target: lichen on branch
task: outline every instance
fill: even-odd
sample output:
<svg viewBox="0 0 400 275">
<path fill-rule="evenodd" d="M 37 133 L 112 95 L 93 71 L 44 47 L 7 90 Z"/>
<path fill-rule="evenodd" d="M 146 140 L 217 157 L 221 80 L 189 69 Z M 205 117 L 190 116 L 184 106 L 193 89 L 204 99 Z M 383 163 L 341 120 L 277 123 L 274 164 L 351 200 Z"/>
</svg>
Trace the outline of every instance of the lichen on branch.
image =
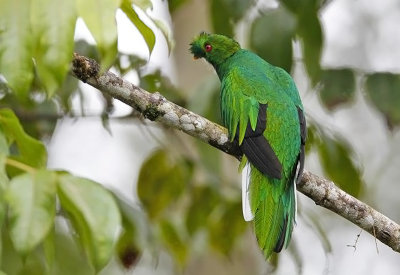
<svg viewBox="0 0 400 275">
<path fill-rule="evenodd" d="M 240 160 L 242 155 L 238 145 L 230 142 L 225 128 L 168 100 L 159 93 L 150 93 L 140 88 L 108 71 L 101 73 L 99 64 L 95 61 L 86 57 L 75 54 L 72 64 L 72 74 L 82 81 L 96 88 L 102 92 L 127 104 L 142 114 L 147 119 L 161 123 L 175 129 L 180 130 L 213 146 L 218 149 L 235 157 Z M 297 186 L 297 190 L 313 200 L 316 204 L 332 211 L 350 221 L 371 234 L 383 243 L 390 247 L 395 251 L 400 252 L 400 225 L 361 201 L 353 197 L 342 190 L 331 181 L 320 177 L 308 171 L 304 171 L 301 182 Z"/>
</svg>

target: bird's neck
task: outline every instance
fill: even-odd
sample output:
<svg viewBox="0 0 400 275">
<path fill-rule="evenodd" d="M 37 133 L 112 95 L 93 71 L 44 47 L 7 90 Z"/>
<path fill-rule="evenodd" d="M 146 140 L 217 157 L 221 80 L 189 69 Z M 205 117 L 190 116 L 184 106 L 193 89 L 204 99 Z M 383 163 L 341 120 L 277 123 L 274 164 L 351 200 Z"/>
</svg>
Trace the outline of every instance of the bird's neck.
<svg viewBox="0 0 400 275">
<path fill-rule="evenodd" d="M 218 63 L 220 64 L 211 63 L 213 66 L 218 75 L 220 80 L 222 81 L 222 80 L 225 76 L 232 68 L 232 64 L 234 63 L 235 59 L 239 58 L 241 54 L 244 50 L 239 50 L 237 51 L 229 57 L 224 60 L 225 61 Z"/>
</svg>

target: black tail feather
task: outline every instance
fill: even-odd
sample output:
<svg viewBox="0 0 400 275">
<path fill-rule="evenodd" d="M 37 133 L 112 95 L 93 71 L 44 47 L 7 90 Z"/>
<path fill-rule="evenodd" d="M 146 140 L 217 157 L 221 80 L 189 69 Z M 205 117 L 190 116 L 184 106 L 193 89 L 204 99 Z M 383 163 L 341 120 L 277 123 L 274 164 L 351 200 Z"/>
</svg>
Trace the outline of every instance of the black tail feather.
<svg viewBox="0 0 400 275">
<path fill-rule="evenodd" d="M 279 253 L 282 249 L 284 245 L 285 241 L 286 233 L 288 222 L 288 215 L 286 215 L 283 225 L 281 228 L 281 231 L 278 240 L 274 249 L 274 252 Z"/>
</svg>

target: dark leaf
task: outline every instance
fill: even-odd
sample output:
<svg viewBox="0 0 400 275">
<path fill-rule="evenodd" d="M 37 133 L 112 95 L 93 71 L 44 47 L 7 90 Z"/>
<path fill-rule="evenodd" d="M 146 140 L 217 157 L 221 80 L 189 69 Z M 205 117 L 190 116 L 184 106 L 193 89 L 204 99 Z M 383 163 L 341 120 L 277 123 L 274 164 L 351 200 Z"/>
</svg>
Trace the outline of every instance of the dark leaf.
<svg viewBox="0 0 400 275">
<path fill-rule="evenodd" d="M 117 255 L 119 261 L 126 269 L 130 269 L 134 267 L 139 260 L 141 256 L 141 252 L 136 242 L 136 232 L 134 227 L 125 228 L 120 235 L 116 245 Z"/>
<path fill-rule="evenodd" d="M 220 83 L 218 79 L 214 76 L 207 78 L 193 94 L 189 99 L 188 108 L 194 112 L 200 114 L 204 116 L 208 119 L 217 123 L 222 124 L 220 112 Z"/>
<path fill-rule="evenodd" d="M 231 37 L 233 37 L 234 33 L 233 28 L 233 23 L 230 18 L 229 10 L 225 8 L 223 2 L 220 0 L 209 0 L 212 2 L 210 3 L 211 9 L 211 17 L 212 21 L 213 29 L 215 33 L 222 34 Z"/>
<path fill-rule="evenodd" d="M 319 142 L 316 131 L 317 131 L 316 126 L 308 121 L 307 124 L 307 138 L 305 146 L 305 149 L 306 153 L 309 153 L 310 151 L 314 146 L 319 144 Z"/>
<path fill-rule="evenodd" d="M 219 201 L 219 195 L 213 188 L 208 185 L 203 186 L 198 186 L 194 187 L 191 191 L 191 203 L 187 212 L 186 221 L 186 226 L 188 231 L 190 235 L 192 235 L 201 228 L 206 228 L 208 223 L 208 219 L 210 215 L 216 206 Z"/>
<path fill-rule="evenodd" d="M 138 195 L 150 218 L 153 219 L 157 218 L 163 211 L 167 207 L 177 201 L 191 177 L 190 172 L 185 162 L 174 162 L 173 159 L 169 156 L 167 151 L 161 149 L 154 152 L 142 165 L 139 176 L 137 187 Z"/>
<path fill-rule="evenodd" d="M 255 0 L 219 0 L 222 4 L 224 8 L 228 10 L 230 16 L 235 23 L 244 17 L 244 16 L 248 10 L 255 2 Z"/>
<path fill-rule="evenodd" d="M 145 75 L 146 76 L 141 77 L 140 82 L 140 87 L 150 92 L 155 92 L 159 91 L 169 100 L 181 106 L 186 106 L 186 102 L 182 95 L 181 91 L 179 90 L 173 85 L 168 77 L 162 75 L 161 71 L 157 69 L 154 73 Z"/>
<path fill-rule="evenodd" d="M 146 60 L 136 55 L 132 54 L 127 54 L 119 53 L 116 62 L 114 66 L 118 69 L 122 76 L 129 72 L 135 69 L 138 73 L 140 78 L 140 70 L 147 62 Z"/>
<path fill-rule="evenodd" d="M 63 83 L 56 93 L 55 97 L 59 104 L 63 112 L 66 114 L 70 113 L 72 110 L 72 99 L 78 89 L 78 83 L 79 83 L 78 79 L 74 77 L 71 75 L 67 75 Z"/>
<path fill-rule="evenodd" d="M 168 4 L 169 10 L 171 14 L 175 12 L 177 10 L 184 4 L 190 1 L 191 0 L 168 0 Z"/>
<path fill-rule="evenodd" d="M 161 237 L 166 247 L 175 259 L 175 260 L 182 268 L 186 262 L 188 255 L 188 248 L 187 243 L 182 236 L 178 231 L 174 224 L 173 224 L 168 220 L 164 220 L 160 222 Z"/>
<path fill-rule="evenodd" d="M 297 14 L 302 14 L 305 10 L 310 8 L 318 10 L 319 9 L 324 5 L 325 5 L 326 0 L 280 0 L 278 1 L 291 11 Z"/>
<path fill-rule="evenodd" d="M 353 100 L 355 95 L 355 78 L 353 70 L 344 68 L 346 69 L 335 69 L 325 70 L 322 72 L 320 85 L 321 85 L 319 94 L 321 99 L 323 103 L 327 108 L 331 110 L 343 103 L 347 103 Z"/>
<path fill-rule="evenodd" d="M 254 0 L 209 0 L 211 1 L 210 5 L 211 9 L 211 16 L 214 32 L 232 37 L 233 37 L 234 33 L 234 24 L 242 18 L 250 7 L 254 4 Z"/>
<path fill-rule="evenodd" d="M 352 151 L 345 141 L 341 139 L 333 139 L 323 134 L 319 150 L 319 154 L 323 170 L 327 177 L 333 181 L 346 192 L 356 197 L 360 196 L 362 189 L 362 181 L 359 169 L 351 158 Z"/>
<path fill-rule="evenodd" d="M 226 201 L 221 207 L 219 216 L 210 221 L 208 229 L 210 245 L 216 250 L 228 256 L 232 251 L 236 241 L 238 240 L 241 234 L 243 234 L 247 226 L 247 225 L 243 218 L 242 213 L 242 206 L 241 201 L 236 201 L 232 202 Z"/>
<path fill-rule="evenodd" d="M 250 41 L 251 48 L 261 57 L 273 65 L 284 68 L 288 72 L 290 72 L 292 65 L 292 40 L 295 33 L 296 25 L 296 19 L 294 15 L 283 8 L 279 8 L 269 12 L 258 18 L 253 22 L 251 30 Z"/>
<path fill-rule="evenodd" d="M 306 70 L 311 80 L 312 85 L 315 86 L 318 82 L 320 78 L 321 69 L 320 64 L 320 60 L 322 52 L 323 44 L 323 36 L 321 24 L 316 10 L 312 8 L 306 8 L 298 17 L 298 26 L 297 33 L 299 36 L 302 43 L 303 57 Z"/>
<path fill-rule="evenodd" d="M 386 119 L 387 124 L 390 129 L 400 124 L 400 74 L 382 73 L 376 73 L 367 76 L 367 79 L 365 85 L 366 91 L 369 98 L 373 105 L 383 114 Z"/>
<path fill-rule="evenodd" d="M 98 50 L 95 45 L 89 43 L 85 40 L 81 39 L 76 41 L 75 40 L 74 51 L 80 54 L 81 55 L 83 55 L 92 59 L 98 60 L 100 59 Z"/>
</svg>

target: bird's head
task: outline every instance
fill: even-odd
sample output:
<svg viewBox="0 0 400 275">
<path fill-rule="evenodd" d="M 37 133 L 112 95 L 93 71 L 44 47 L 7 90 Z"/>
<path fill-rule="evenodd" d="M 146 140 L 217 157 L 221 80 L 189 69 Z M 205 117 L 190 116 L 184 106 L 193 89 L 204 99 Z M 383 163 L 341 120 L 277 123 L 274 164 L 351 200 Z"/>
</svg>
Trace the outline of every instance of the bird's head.
<svg viewBox="0 0 400 275">
<path fill-rule="evenodd" d="M 240 49 L 239 43 L 232 39 L 223 35 L 215 34 L 210 34 L 203 32 L 194 38 L 191 44 L 190 50 L 193 55 L 195 59 L 204 58 L 215 67 L 221 64 Z"/>
</svg>

